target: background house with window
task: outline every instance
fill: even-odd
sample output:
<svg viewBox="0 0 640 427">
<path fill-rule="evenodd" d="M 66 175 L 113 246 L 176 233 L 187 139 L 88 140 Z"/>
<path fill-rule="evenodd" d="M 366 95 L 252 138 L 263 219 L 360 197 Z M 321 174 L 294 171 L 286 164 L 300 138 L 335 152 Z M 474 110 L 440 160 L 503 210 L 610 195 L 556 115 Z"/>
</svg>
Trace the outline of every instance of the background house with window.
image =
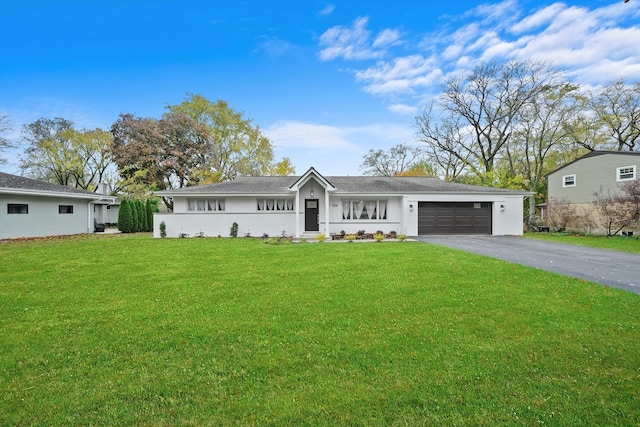
<svg viewBox="0 0 640 427">
<path fill-rule="evenodd" d="M 114 198 L 95 193 L 0 172 L 0 239 L 90 233 L 94 231 L 94 225 L 95 211 L 99 211 L 102 207 L 114 202 Z"/>
<path fill-rule="evenodd" d="M 164 221 L 168 238 L 186 234 L 228 237 L 233 223 L 238 223 L 238 235 L 261 236 L 265 234 L 272 236 L 286 235 L 312 238 L 319 234 L 355 233 L 361 229 L 370 234 L 379 231 L 411 235 L 426 234 L 457 234 L 522 235 L 523 197 L 531 193 L 510 190 L 451 183 L 430 177 L 360 177 L 338 176 L 325 177 L 311 167 L 304 175 L 298 176 L 239 177 L 232 181 L 157 192 L 156 194 L 173 199 L 173 212 L 154 214 L 154 237 L 160 237 L 159 224 Z"/>
<path fill-rule="evenodd" d="M 609 192 L 619 192 L 621 184 L 638 179 L 638 173 L 640 169 L 640 152 L 608 151 L 593 151 L 555 170 L 547 175 L 547 189 L 548 193 L 547 204 L 548 209 L 561 205 L 569 209 L 575 218 L 569 223 L 569 228 L 578 229 L 582 231 L 599 231 L 591 229 L 597 222 L 595 209 L 593 203 L 596 199 L 596 193 L 605 194 Z"/>
</svg>

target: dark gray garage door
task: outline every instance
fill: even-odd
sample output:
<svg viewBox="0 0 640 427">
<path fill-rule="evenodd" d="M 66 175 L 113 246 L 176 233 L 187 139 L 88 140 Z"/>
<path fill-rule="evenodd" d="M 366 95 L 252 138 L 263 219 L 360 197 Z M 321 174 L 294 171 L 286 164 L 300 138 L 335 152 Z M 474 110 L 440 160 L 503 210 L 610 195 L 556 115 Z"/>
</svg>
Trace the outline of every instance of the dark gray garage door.
<svg viewBox="0 0 640 427">
<path fill-rule="evenodd" d="M 457 202 L 453 203 L 437 202 L 418 202 L 418 235 L 439 234 L 492 234 L 491 203 L 469 203 Z"/>
</svg>

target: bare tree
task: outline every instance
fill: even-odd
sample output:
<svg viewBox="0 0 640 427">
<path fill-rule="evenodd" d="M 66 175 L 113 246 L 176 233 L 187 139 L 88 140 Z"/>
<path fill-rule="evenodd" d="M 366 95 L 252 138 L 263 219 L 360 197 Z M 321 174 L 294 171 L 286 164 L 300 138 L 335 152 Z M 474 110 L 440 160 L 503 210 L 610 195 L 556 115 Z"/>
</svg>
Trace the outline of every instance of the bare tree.
<svg viewBox="0 0 640 427">
<path fill-rule="evenodd" d="M 569 226 L 575 222 L 578 217 L 578 214 L 574 205 L 570 204 L 566 199 L 561 199 L 551 198 L 548 203 L 547 208 L 547 224 L 557 230 L 566 230 Z"/>
<path fill-rule="evenodd" d="M 0 112 L 0 134 L 1 135 L 8 131 L 12 130 L 12 128 L 7 114 L 3 112 Z M 0 135 L 0 148 L 0 152 L 5 150 L 9 148 L 13 148 L 13 145 L 10 140 Z M 0 164 L 3 164 L 7 162 L 3 157 L 0 157 Z"/>
<path fill-rule="evenodd" d="M 594 202 L 596 208 L 599 214 L 599 221 L 608 236 L 613 236 L 626 228 L 635 226 L 640 220 L 640 180 L 636 179 L 628 182 L 620 186 L 620 189 L 610 189 L 604 190 L 602 189 L 594 194 L 596 198 Z"/>
<path fill-rule="evenodd" d="M 619 151 L 632 151 L 637 148 L 640 143 L 640 82 L 628 86 L 623 79 L 591 93 L 590 105 L 596 117 L 595 126 L 608 138 L 610 147 Z"/>
<path fill-rule="evenodd" d="M 406 144 L 400 144 L 389 149 L 388 151 L 371 149 L 363 158 L 363 161 L 360 167 L 365 175 L 382 176 L 393 176 L 401 174 L 411 168 L 415 161 L 419 159 L 421 152 L 419 147 L 412 147 Z"/>
<path fill-rule="evenodd" d="M 549 172 L 545 162 L 549 154 L 553 152 L 558 146 L 570 144 L 568 137 L 568 131 L 565 125 L 580 109 L 580 103 L 576 98 L 579 87 L 569 83 L 556 83 L 548 86 L 523 107 L 518 125 L 515 129 L 511 143 L 506 146 L 507 159 L 512 170 L 523 177 L 527 190 L 536 193 L 543 182 L 545 173 Z M 529 197 L 529 210 L 528 217 L 531 222 L 535 217 L 535 194 Z"/>
<path fill-rule="evenodd" d="M 439 169 L 439 174 L 443 176 L 445 180 L 450 181 L 454 180 L 464 172 L 472 163 L 469 158 L 469 152 L 465 149 L 462 141 L 463 137 L 461 130 L 462 125 L 460 119 L 452 117 L 448 117 L 442 120 L 438 120 L 433 112 L 435 106 L 432 102 L 425 110 L 422 115 L 416 117 L 416 124 L 419 140 L 425 144 L 424 154 L 430 163 L 436 165 Z"/>
<path fill-rule="evenodd" d="M 436 108 L 428 108 L 416 119 L 421 140 L 434 148 L 430 151 L 445 151 L 459 160 L 480 176 L 493 170 L 495 160 L 500 156 L 513 134 L 514 126 L 518 123 L 522 109 L 543 90 L 557 79 L 558 73 L 551 70 L 542 62 L 511 62 L 506 64 L 488 63 L 480 64 L 471 72 L 448 79 L 445 83 Z M 456 132 L 451 131 L 451 127 L 456 128 Z"/>
</svg>

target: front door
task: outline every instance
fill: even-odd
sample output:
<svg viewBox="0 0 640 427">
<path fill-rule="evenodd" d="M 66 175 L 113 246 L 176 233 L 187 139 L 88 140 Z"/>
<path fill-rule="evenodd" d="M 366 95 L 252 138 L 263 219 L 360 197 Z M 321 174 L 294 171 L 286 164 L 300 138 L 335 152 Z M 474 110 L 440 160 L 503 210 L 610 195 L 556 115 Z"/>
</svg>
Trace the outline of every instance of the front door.
<svg viewBox="0 0 640 427">
<path fill-rule="evenodd" d="M 318 199 L 305 199 L 305 231 L 319 231 L 319 210 Z"/>
</svg>

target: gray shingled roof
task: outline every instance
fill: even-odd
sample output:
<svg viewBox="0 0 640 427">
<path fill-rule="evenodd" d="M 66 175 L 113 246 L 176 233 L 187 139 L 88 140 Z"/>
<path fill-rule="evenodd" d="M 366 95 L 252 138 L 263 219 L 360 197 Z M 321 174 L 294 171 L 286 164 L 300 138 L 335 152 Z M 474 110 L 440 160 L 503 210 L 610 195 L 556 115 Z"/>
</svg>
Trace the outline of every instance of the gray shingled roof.
<svg viewBox="0 0 640 427">
<path fill-rule="evenodd" d="M 526 192 L 490 187 L 485 187 L 454 183 L 443 181 L 437 178 L 425 177 L 389 177 L 367 176 L 328 176 L 323 177 L 336 188 L 335 193 L 369 193 L 373 194 L 392 193 L 404 194 L 409 193 L 525 193 Z M 301 176 L 269 176 L 267 177 L 239 177 L 232 181 L 183 188 L 158 192 L 158 194 L 170 195 L 209 194 L 276 194 L 281 193 L 286 194 L 291 193 L 289 189 Z"/>
<path fill-rule="evenodd" d="M 99 197 L 96 193 L 74 188 L 45 182 L 37 180 L 0 172 L 0 193 L 3 189 L 8 190 L 24 190 L 25 192 L 36 193 L 62 193 L 76 196 Z"/>
</svg>

